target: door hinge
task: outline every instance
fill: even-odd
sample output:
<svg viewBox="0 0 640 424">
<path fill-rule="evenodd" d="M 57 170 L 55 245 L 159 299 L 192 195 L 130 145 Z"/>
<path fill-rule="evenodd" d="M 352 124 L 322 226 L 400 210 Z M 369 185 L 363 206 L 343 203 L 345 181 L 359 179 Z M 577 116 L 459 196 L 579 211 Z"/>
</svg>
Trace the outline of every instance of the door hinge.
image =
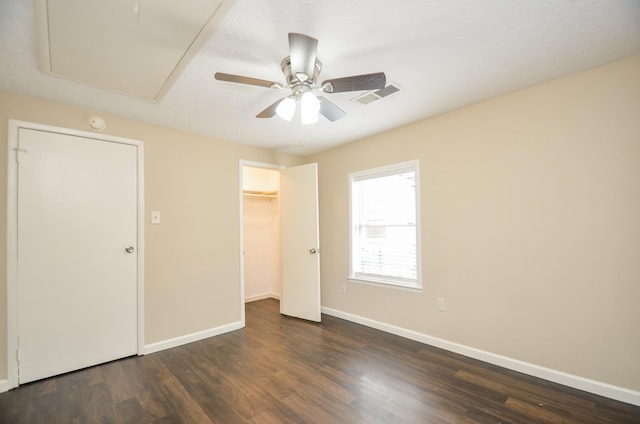
<svg viewBox="0 0 640 424">
<path fill-rule="evenodd" d="M 20 153 L 27 153 L 29 152 L 25 149 L 16 148 L 12 149 L 16 152 L 16 162 L 20 163 Z"/>
<path fill-rule="evenodd" d="M 20 380 L 20 368 L 21 370 L 20 363 L 20 358 L 19 349 L 20 348 L 16 349 L 16 365 L 17 363 L 16 370 L 17 368 L 16 376 L 18 384 L 19 384 Z"/>
</svg>

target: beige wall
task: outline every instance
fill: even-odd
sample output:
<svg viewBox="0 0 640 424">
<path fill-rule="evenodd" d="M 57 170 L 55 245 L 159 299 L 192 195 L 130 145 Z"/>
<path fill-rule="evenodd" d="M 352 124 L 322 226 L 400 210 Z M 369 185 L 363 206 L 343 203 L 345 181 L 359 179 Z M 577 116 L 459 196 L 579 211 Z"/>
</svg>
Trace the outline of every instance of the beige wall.
<svg viewBox="0 0 640 424">
<path fill-rule="evenodd" d="M 318 154 L 309 159 L 319 162 L 322 305 L 522 361 L 633 390 L 640 390 L 640 55 L 627 60 L 547 83 Z M 419 158 L 421 171 L 422 266 L 424 291 L 420 293 L 348 283 L 348 172 Z M 447 311 L 436 311 L 436 297 L 446 298 Z M 338 289 L 347 283 L 346 295 Z"/>
<path fill-rule="evenodd" d="M 297 163 L 297 158 L 251 147 L 228 143 L 197 135 L 107 115 L 100 114 L 107 122 L 107 134 L 144 141 L 145 157 L 145 203 L 147 224 L 151 210 L 161 211 L 162 223 L 158 225 L 146 225 L 145 244 L 145 342 L 149 344 L 240 321 L 240 280 L 239 159 L 288 165 Z M 33 98 L 0 92 L 0 222 L 6 222 L 7 126 L 8 118 L 74 129 L 87 130 L 86 122 L 90 111 Z M 0 225 L 0 343 L 0 380 L 7 377 L 6 338 L 6 225 Z"/>
</svg>

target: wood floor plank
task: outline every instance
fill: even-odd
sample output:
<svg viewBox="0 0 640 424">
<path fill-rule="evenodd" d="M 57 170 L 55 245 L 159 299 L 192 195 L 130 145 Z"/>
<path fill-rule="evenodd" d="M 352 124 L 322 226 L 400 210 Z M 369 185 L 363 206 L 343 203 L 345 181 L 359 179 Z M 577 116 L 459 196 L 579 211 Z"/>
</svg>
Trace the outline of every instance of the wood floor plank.
<svg viewBox="0 0 640 424">
<path fill-rule="evenodd" d="M 507 394 L 508 398 L 505 404 L 512 405 L 515 399 L 526 402 L 528 404 L 543 408 L 551 412 L 555 411 L 560 414 L 564 411 L 570 411 L 571 415 L 570 418 L 579 422 L 583 422 L 596 412 L 596 403 L 590 400 L 580 399 L 567 395 L 558 394 L 553 398 L 548 397 L 549 392 L 543 391 L 533 391 L 531 387 L 527 390 L 523 390 L 512 381 L 511 385 L 502 378 L 498 378 L 494 375 L 481 375 L 478 373 L 471 373 L 465 370 L 461 370 L 456 373 L 456 378 L 467 382 L 483 389 Z M 602 424 L 615 424 L 615 422 L 604 416 L 600 418 Z"/>
<path fill-rule="evenodd" d="M 108 385 L 104 382 L 90 386 L 83 394 L 83 402 L 82 400 L 80 415 L 84 417 L 87 422 L 94 422 L 99 423 L 104 422 L 115 421 L 114 401 L 109 390 Z M 68 409 L 69 405 L 61 402 L 59 405 L 60 409 Z"/>
<path fill-rule="evenodd" d="M 115 361 L 105 364 L 101 367 L 103 378 L 108 387 L 114 402 L 122 402 L 136 397 L 137 393 L 132 376 L 123 370 L 123 365 L 126 364 L 129 359 L 124 359 L 120 361 Z"/>
<path fill-rule="evenodd" d="M 118 422 L 125 423 L 133 423 L 146 424 L 152 422 L 152 418 L 147 416 L 144 411 L 137 398 L 133 397 L 126 400 L 115 403 L 115 410 Z"/>
<path fill-rule="evenodd" d="M 537 405 L 511 397 L 509 397 L 505 403 L 509 408 L 528 416 L 536 416 L 540 423 L 557 424 L 580 424 L 579 422 L 574 420 L 570 417 L 548 410 L 542 405 Z"/>
<path fill-rule="evenodd" d="M 184 422 L 189 422 L 207 424 L 212 424 L 216 421 L 213 421 L 180 382 L 172 370 L 162 364 L 160 366 L 162 369 L 160 384 L 160 392 L 165 402 L 169 404 L 174 414 L 182 418 Z"/>
<path fill-rule="evenodd" d="M 151 423 L 155 424 L 196 423 L 252 424 L 291 423 L 339 423 L 520 424 L 560 423 L 601 424 L 640 424 L 640 408 L 555 384 L 333 317 L 323 315 L 323 323 L 312 323 L 280 315 L 278 301 L 268 299 L 246 304 L 246 328 L 142 357 L 134 357 L 27 384 L 0 395 L 0 423 L 22 424 L 55 423 Z"/>
</svg>

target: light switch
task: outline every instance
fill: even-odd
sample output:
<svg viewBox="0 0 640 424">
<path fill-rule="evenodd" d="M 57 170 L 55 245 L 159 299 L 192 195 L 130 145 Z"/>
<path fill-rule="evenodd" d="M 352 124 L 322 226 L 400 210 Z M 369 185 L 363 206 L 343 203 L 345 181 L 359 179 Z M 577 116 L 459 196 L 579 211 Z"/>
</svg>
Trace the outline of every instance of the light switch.
<svg viewBox="0 0 640 424">
<path fill-rule="evenodd" d="M 154 224 L 160 224 L 160 212 L 158 211 L 152 211 L 151 214 L 151 223 Z"/>
</svg>

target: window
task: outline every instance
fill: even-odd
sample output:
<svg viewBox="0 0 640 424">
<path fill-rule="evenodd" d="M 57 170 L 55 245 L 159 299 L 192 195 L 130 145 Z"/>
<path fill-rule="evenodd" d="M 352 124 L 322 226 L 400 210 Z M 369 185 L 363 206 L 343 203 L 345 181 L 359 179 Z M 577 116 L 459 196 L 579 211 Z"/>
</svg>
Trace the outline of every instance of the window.
<svg viewBox="0 0 640 424">
<path fill-rule="evenodd" d="M 418 207 L 418 160 L 354 173 L 350 174 L 350 200 L 351 204 L 350 217 L 351 230 L 350 239 L 350 280 L 387 284 L 417 289 L 421 288 L 420 267 Z"/>
</svg>

